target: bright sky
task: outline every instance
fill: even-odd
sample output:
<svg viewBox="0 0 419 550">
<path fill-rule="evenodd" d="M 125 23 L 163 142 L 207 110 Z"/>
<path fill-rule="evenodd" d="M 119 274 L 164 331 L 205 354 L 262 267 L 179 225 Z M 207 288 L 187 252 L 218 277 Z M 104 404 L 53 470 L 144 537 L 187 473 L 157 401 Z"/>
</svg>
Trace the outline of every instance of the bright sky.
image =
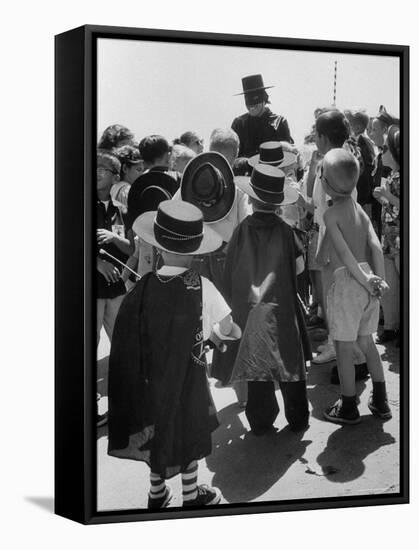
<svg viewBox="0 0 419 550">
<path fill-rule="evenodd" d="M 341 109 L 357 106 L 364 107 L 372 117 L 382 103 L 393 115 L 399 115 L 399 59 L 392 57 L 321 53 L 317 52 L 182 44 L 112 39 L 98 39 L 98 138 L 107 126 L 118 123 L 132 129 L 138 141 L 147 134 L 161 134 L 171 141 L 187 130 L 195 130 L 203 137 L 207 149 L 210 132 L 217 127 L 230 127 L 234 118 L 246 111 L 243 96 L 233 96 L 242 91 L 241 77 L 258 73 L 263 75 L 265 86 L 276 86 L 268 91 L 273 112 L 284 115 L 288 120 L 292 135 L 297 145 L 302 143 L 313 122 L 313 114 L 315 107 L 332 105 L 334 62 L 338 61 L 337 97 L 336 106 Z"/>
</svg>

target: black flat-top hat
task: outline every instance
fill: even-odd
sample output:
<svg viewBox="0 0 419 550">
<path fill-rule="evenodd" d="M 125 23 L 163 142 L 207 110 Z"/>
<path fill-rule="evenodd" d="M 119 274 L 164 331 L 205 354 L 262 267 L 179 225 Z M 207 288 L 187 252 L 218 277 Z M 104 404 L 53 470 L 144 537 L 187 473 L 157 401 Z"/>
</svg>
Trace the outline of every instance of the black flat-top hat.
<svg viewBox="0 0 419 550">
<path fill-rule="evenodd" d="M 281 142 L 273 141 L 262 143 L 259 147 L 259 154 L 253 156 L 248 159 L 248 163 L 252 168 L 258 164 L 265 164 L 277 167 L 278 168 L 289 166 L 295 163 L 297 159 L 296 155 L 288 151 L 284 151 Z"/>
<path fill-rule="evenodd" d="M 285 183 L 285 174 L 279 169 L 273 166 L 261 164 L 254 166 L 251 177 L 239 176 L 235 178 L 235 183 L 239 188 L 250 196 L 262 202 L 279 206 L 283 206 L 295 203 L 298 198 L 298 193 L 296 189 L 290 186 Z"/>
<path fill-rule="evenodd" d="M 159 204 L 157 211 L 146 212 L 137 218 L 133 225 L 134 232 L 146 242 L 164 251 L 182 255 L 206 254 L 218 249 L 222 243 L 221 237 L 209 227 L 204 226 L 202 212 L 192 204 L 178 200 L 166 200 Z"/>
<path fill-rule="evenodd" d="M 273 86 L 264 86 L 263 78 L 261 74 L 256 74 L 248 76 L 242 78 L 242 82 L 243 92 L 234 95 L 243 95 L 252 94 L 259 91 L 275 87 Z"/>
<path fill-rule="evenodd" d="M 181 182 L 181 199 L 195 205 L 202 211 L 205 223 L 214 223 L 226 217 L 232 209 L 234 203 L 236 190 L 234 183 L 234 175 L 228 162 L 222 154 L 215 152 L 206 152 L 198 155 L 189 161 L 184 171 Z"/>
</svg>

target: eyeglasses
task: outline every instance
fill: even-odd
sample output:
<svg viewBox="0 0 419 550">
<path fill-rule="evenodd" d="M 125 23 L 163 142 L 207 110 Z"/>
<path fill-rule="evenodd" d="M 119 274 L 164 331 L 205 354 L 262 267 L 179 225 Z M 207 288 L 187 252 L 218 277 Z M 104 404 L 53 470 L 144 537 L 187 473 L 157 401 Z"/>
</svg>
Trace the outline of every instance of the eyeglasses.
<svg viewBox="0 0 419 550">
<path fill-rule="evenodd" d="M 109 168 L 102 167 L 98 167 L 96 171 L 97 175 L 100 176 L 104 176 L 106 172 L 109 172 L 117 176 L 118 172 Z"/>
</svg>

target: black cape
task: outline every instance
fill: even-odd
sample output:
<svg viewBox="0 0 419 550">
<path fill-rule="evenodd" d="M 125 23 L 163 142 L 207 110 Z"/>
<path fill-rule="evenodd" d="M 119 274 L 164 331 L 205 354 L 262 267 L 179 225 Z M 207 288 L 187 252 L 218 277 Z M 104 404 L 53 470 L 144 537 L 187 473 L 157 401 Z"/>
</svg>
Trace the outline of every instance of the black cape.
<svg viewBox="0 0 419 550">
<path fill-rule="evenodd" d="M 208 385 L 202 335 L 202 293 L 200 276 L 193 271 L 189 270 L 179 277 L 159 280 L 153 272 L 145 275 L 125 298 L 119 310 L 114 329 L 109 364 L 109 440 L 108 453 L 113 456 L 144 461 L 150 466 L 152 472 L 164 478 L 169 478 L 185 470 L 192 460 L 203 458 L 211 453 L 211 432 L 219 426 Z"/>
<path fill-rule="evenodd" d="M 274 214 L 265 214 L 255 213 L 243 221 L 236 229 L 228 246 L 224 277 L 224 296 L 232 309 L 232 317 L 244 332 L 241 341 L 229 346 L 227 352 L 214 357 L 215 370 L 212 375 L 226 382 L 231 376 L 231 380 L 249 380 L 291 382 L 306 380 L 305 361 L 311 359 L 311 349 L 303 314 L 297 294 L 295 259 L 301 254 L 300 245 L 291 227 Z"/>
</svg>

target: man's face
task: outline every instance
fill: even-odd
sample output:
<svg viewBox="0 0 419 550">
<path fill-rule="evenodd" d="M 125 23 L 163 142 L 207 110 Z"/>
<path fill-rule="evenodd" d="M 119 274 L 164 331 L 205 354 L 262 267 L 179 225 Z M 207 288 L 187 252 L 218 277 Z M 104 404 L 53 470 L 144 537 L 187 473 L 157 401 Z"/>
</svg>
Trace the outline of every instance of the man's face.
<svg viewBox="0 0 419 550">
<path fill-rule="evenodd" d="M 246 105 L 249 115 L 253 117 L 258 117 L 262 115 L 264 111 L 266 103 L 264 102 L 263 101 L 255 104 L 250 104 L 246 101 Z"/>
<path fill-rule="evenodd" d="M 115 170 L 110 161 L 106 159 L 99 159 L 97 166 L 97 190 L 102 191 L 109 192 L 113 184 L 117 182 L 119 178 L 118 174 Z"/>
</svg>

